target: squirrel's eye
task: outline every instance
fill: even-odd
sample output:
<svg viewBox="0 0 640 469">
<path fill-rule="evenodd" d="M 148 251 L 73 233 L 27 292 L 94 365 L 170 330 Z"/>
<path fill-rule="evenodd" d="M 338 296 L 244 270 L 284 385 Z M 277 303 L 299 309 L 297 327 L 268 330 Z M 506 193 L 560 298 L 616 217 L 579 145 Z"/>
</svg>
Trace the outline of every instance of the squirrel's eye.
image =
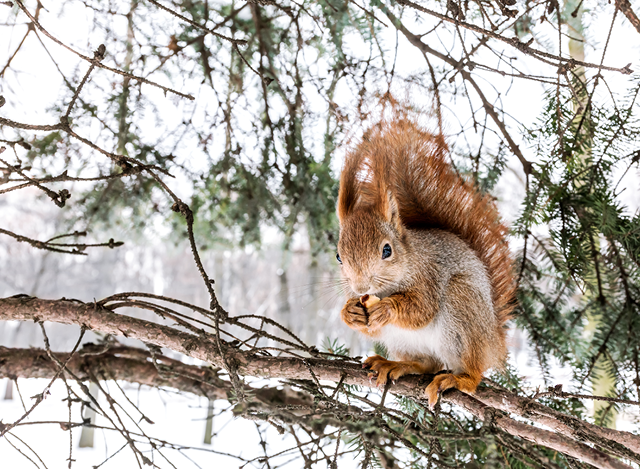
<svg viewBox="0 0 640 469">
<path fill-rule="evenodd" d="M 341 264 L 342 264 L 342 261 L 340 256 L 337 252 L 336 257 L 337 261 Z"/>
<path fill-rule="evenodd" d="M 390 245 L 389 244 L 385 244 L 382 251 L 382 259 L 385 259 L 390 257 L 392 253 L 392 250 Z"/>
</svg>

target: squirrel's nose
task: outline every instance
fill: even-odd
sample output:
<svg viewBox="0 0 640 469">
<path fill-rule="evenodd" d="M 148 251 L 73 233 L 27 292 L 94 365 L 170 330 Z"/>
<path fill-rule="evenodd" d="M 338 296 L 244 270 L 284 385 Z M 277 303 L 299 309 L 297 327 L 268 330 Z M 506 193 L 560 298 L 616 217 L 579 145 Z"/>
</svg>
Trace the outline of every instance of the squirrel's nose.
<svg viewBox="0 0 640 469">
<path fill-rule="evenodd" d="M 360 282 L 353 285 L 352 288 L 355 294 L 359 296 L 365 295 L 365 294 L 369 293 L 370 287 L 370 282 Z"/>
</svg>

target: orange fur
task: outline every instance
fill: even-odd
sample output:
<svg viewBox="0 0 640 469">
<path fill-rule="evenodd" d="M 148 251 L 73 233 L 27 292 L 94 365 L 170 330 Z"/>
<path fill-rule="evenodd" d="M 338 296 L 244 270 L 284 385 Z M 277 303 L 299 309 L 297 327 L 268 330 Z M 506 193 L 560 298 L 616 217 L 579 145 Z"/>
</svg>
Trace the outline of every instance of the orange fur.
<svg viewBox="0 0 640 469">
<path fill-rule="evenodd" d="M 366 359 L 363 364 L 363 367 L 371 370 L 377 373 L 376 386 L 384 386 L 389 379 L 394 381 L 407 374 L 417 374 L 434 373 L 438 371 L 442 365 L 436 361 L 427 363 L 407 360 L 395 361 L 389 360 L 378 355 L 375 355 Z"/>
<path fill-rule="evenodd" d="M 440 392 L 453 387 L 466 392 L 474 392 L 485 370 L 492 367 L 500 367 L 506 358 L 505 325 L 515 305 L 515 286 L 511 255 L 505 239 L 507 231 L 490 196 L 480 194 L 471 183 L 461 178 L 445 160 L 448 150 L 443 137 L 431 135 L 406 117 L 397 117 L 373 126 L 364 135 L 362 140 L 347 156 L 341 176 L 337 210 L 341 226 L 339 253 L 344 259 L 343 272 L 354 294 L 341 311 L 346 324 L 370 337 L 391 341 L 398 351 L 406 351 L 399 361 L 390 361 L 378 356 L 368 358 L 365 365 L 378 373 L 378 385 L 411 373 L 435 373 L 454 363 L 454 373 L 438 375 L 425 390 L 433 406 Z M 361 294 L 378 294 L 383 299 L 367 309 L 357 300 Z M 439 343 L 436 349 L 420 342 L 421 334 Z M 392 246 L 393 256 L 379 258 L 382 246 Z M 447 342 L 433 336 L 441 330 Z"/>
<path fill-rule="evenodd" d="M 361 143 L 347 155 L 341 176 L 338 204 L 339 219 L 345 219 L 357 205 L 366 205 L 372 210 L 381 211 L 387 203 L 386 191 L 392 191 L 396 199 L 402 223 L 405 227 L 418 229 L 439 228 L 456 234 L 470 245 L 486 266 L 493 288 L 492 292 L 495 310 L 502 325 L 510 318 L 515 305 L 515 286 L 511 254 L 505 239 L 507 229 L 500 219 L 496 206 L 489 195 L 482 195 L 474 188 L 472 183 L 461 178 L 446 160 L 448 148 L 442 135 L 435 136 L 421 129 L 413 122 L 406 118 L 380 122 L 366 132 Z M 394 156 L 395 151 L 413 155 L 407 158 Z M 362 172 L 367 178 L 358 177 Z"/>
</svg>

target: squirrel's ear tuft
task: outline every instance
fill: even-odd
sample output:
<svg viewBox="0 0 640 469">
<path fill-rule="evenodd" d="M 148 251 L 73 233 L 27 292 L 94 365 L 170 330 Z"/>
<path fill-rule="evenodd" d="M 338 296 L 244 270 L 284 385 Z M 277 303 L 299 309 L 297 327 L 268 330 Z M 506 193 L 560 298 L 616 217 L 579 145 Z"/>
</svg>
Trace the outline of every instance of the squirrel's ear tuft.
<svg viewBox="0 0 640 469">
<path fill-rule="evenodd" d="M 357 187 L 354 180 L 347 181 L 343 172 L 342 178 L 341 178 L 338 198 L 337 211 L 339 222 L 342 223 L 353 210 L 358 200 Z"/>
<path fill-rule="evenodd" d="M 391 190 L 386 190 L 386 196 L 381 196 L 380 204 L 379 205 L 379 209 L 385 220 L 390 223 L 394 224 L 397 228 L 401 228 L 401 224 L 399 210 L 397 201 Z"/>
<path fill-rule="evenodd" d="M 354 209 L 360 198 L 360 185 L 357 176 L 362 158 L 361 154 L 355 153 L 351 153 L 346 156 L 345 164 L 341 172 L 338 198 L 337 209 L 337 213 L 341 224 Z"/>
</svg>

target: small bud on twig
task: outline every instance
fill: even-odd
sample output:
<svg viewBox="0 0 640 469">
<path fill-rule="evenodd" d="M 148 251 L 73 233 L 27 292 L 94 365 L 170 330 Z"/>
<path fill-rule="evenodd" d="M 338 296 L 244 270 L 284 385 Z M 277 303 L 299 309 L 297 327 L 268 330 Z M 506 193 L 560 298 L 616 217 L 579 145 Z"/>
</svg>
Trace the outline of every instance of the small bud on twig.
<svg viewBox="0 0 640 469">
<path fill-rule="evenodd" d="M 104 44 L 100 44 L 98 48 L 94 53 L 94 59 L 100 61 L 104 59 L 106 51 L 106 47 Z"/>
</svg>

